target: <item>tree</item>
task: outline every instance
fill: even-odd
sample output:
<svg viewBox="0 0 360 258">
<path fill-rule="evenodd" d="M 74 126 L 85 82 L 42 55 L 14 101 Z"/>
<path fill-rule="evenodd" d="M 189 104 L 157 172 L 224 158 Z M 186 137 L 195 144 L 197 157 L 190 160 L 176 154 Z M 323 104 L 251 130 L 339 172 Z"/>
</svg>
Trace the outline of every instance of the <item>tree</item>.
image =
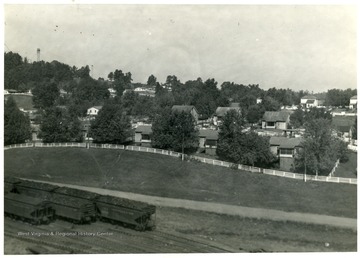
<svg viewBox="0 0 360 258">
<path fill-rule="evenodd" d="M 293 128 L 298 128 L 302 127 L 305 121 L 305 112 L 300 108 L 299 108 L 293 112 L 290 116 L 290 123 Z"/>
<path fill-rule="evenodd" d="M 311 107 L 310 110 L 305 113 L 304 121 L 308 121 L 322 118 L 331 121 L 332 119 L 332 117 L 331 112 L 325 110 L 325 108 L 321 108 Z"/>
<path fill-rule="evenodd" d="M 31 138 L 31 132 L 30 121 L 28 117 L 21 112 L 18 108 L 14 99 L 10 96 L 5 103 L 4 110 L 4 144 L 7 145 L 13 144 L 22 143 Z"/>
<path fill-rule="evenodd" d="M 181 152 L 183 149 L 185 153 L 190 153 L 196 151 L 198 144 L 198 132 L 194 125 L 195 121 L 190 113 L 182 112 L 173 112 L 169 107 L 161 112 L 156 117 L 153 123 L 152 129 L 153 133 L 152 142 L 153 147 L 158 148 L 172 150 Z"/>
<path fill-rule="evenodd" d="M 270 151 L 269 139 L 259 136 L 253 132 L 245 133 L 244 130 L 245 121 L 243 117 L 232 109 L 231 111 L 227 112 L 225 116 L 222 124 L 220 127 L 219 137 L 217 149 L 217 154 L 221 159 L 232 162 L 249 165 L 266 166 L 273 162 L 275 158 Z"/>
<path fill-rule="evenodd" d="M 147 85 L 149 86 L 153 86 L 152 87 L 157 85 L 157 79 L 154 75 L 150 75 L 147 81 Z"/>
<path fill-rule="evenodd" d="M 113 81 L 114 77 L 114 73 L 112 72 L 111 71 L 108 75 L 108 79 L 111 81 Z"/>
<path fill-rule="evenodd" d="M 262 106 L 257 105 L 253 105 L 248 108 L 246 116 L 248 122 L 254 124 L 254 123 L 258 123 L 261 119 L 262 118 L 265 111 Z"/>
<path fill-rule="evenodd" d="M 302 149 L 296 157 L 295 160 L 295 166 L 297 170 L 304 170 L 306 165 L 307 172 L 311 174 L 322 175 L 327 175 L 331 170 L 335 163 L 336 159 L 346 160 L 346 155 L 348 154 L 344 150 L 344 145 L 340 143 L 338 139 L 334 138 L 332 135 L 331 125 L 331 121 L 327 119 L 321 118 L 306 121 L 305 126 L 305 138 L 302 144 Z"/>
<path fill-rule="evenodd" d="M 38 108 L 43 109 L 48 108 L 54 105 L 56 99 L 60 96 L 60 92 L 56 84 L 54 83 L 46 82 L 42 82 L 44 83 L 39 83 L 33 90 L 32 92 L 33 96 L 33 102 L 35 107 Z"/>
<path fill-rule="evenodd" d="M 357 116 L 356 116 L 353 128 L 352 139 L 357 140 Z"/>
<path fill-rule="evenodd" d="M 266 111 L 278 111 L 280 108 L 280 103 L 273 98 L 269 96 L 267 96 L 263 99 L 262 104 L 262 105 Z"/>
<path fill-rule="evenodd" d="M 103 107 L 99 112 L 95 119 L 92 123 L 90 129 L 89 135 L 94 139 L 94 142 L 104 143 L 119 144 L 126 142 L 132 134 L 130 121 L 128 117 L 120 105 L 111 103 L 106 103 Z"/>
<path fill-rule="evenodd" d="M 82 140 L 81 124 L 77 117 L 72 116 L 65 110 L 55 107 L 51 107 L 53 108 L 46 109 L 44 115 L 40 129 L 39 137 L 45 142 L 50 142 L 48 143 L 57 142 L 71 142 L 69 141 L 81 142 Z"/>
</svg>

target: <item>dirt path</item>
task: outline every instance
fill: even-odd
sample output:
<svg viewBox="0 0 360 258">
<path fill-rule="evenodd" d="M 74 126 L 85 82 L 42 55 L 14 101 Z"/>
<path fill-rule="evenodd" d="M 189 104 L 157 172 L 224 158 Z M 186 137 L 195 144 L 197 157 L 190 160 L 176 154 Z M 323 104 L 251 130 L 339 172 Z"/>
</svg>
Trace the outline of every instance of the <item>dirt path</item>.
<svg viewBox="0 0 360 258">
<path fill-rule="evenodd" d="M 357 219 L 314 214 L 306 213 L 288 212 L 276 210 L 229 205 L 217 203 L 205 202 L 171 198 L 151 196 L 105 189 L 89 187 L 51 182 L 46 181 L 34 180 L 33 181 L 43 182 L 60 186 L 65 186 L 102 194 L 120 197 L 138 201 L 141 201 L 158 206 L 189 209 L 215 213 L 261 219 L 280 221 L 289 221 L 314 224 L 325 225 L 347 228 L 357 230 Z"/>
</svg>

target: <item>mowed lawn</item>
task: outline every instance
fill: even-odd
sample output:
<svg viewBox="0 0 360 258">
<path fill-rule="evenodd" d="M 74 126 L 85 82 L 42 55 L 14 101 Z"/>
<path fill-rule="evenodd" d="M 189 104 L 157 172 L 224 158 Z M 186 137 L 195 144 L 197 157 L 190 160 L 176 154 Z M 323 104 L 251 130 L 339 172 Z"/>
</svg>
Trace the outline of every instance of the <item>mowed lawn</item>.
<svg viewBox="0 0 360 258">
<path fill-rule="evenodd" d="M 338 177 L 353 178 L 357 178 L 357 153 L 351 152 L 349 152 L 349 159 L 348 161 L 344 163 L 340 163 L 336 170 L 335 171 L 334 176 Z"/>
<path fill-rule="evenodd" d="M 43 180 L 111 189 L 157 196 L 215 202 L 236 205 L 329 215 L 355 218 L 357 213 L 356 206 L 357 186 L 353 185 L 321 182 L 303 181 L 241 171 L 194 162 L 183 162 L 179 159 L 156 154 L 119 150 L 72 148 L 29 148 L 6 150 L 4 155 L 5 175 Z"/>
</svg>

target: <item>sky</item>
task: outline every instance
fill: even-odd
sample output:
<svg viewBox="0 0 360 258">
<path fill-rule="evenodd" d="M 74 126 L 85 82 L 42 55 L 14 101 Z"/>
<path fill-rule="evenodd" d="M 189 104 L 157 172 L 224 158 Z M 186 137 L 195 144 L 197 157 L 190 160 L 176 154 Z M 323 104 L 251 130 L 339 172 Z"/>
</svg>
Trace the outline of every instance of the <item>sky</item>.
<svg viewBox="0 0 360 258">
<path fill-rule="evenodd" d="M 344 89 L 357 87 L 356 51 L 357 13 L 356 6 L 330 5 L 120 5 L 113 4 L 95 5 L 70 4 L 66 5 L 8 5 L 4 5 L 4 50 L 16 52 L 32 61 L 37 61 L 36 50 L 41 48 L 41 60 L 48 61 L 57 60 L 72 66 L 93 65 L 92 76 L 107 78 L 108 74 L 116 69 L 132 73 L 133 82 L 146 83 L 149 75 L 154 74 L 160 82 L 165 82 L 167 75 L 176 75 L 181 82 L 189 80 L 215 78 L 219 86 L 225 81 L 241 84 L 257 84 L 265 90 L 272 87 L 319 92 L 334 88 Z"/>
</svg>

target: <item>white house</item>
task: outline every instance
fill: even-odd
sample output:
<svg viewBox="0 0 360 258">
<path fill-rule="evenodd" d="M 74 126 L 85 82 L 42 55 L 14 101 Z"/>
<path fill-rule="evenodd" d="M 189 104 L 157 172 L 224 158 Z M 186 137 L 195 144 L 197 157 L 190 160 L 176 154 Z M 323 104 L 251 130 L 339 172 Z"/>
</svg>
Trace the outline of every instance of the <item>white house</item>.
<svg viewBox="0 0 360 258">
<path fill-rule="evenodd" d="M 87 115 L 90 116 L 94 116 L 98 115 L 98 113 L 102 108 L 102 106 L 94 106 L 90 108 L 87 110 Z"/>
<path fill-rule="evenodd" d="M 352 109 L 353 109 L 357 107 L 357 95 L 356 95 L 352 97 L 351 96 L 350 101 L 349 108 Z"/>
<path fill-rule="evenodd" d="M 116 95 L 116 90 L 113 88 L 108 88 L 109 94 L 110 92 L 110 97 L 115 97 Z"/>
<path fill-rule="evenodd" d="M 306 95 L 301 98 L 301 105 L 306 108 L 315 107 L 317 107 L 319 104 L 318 100 L 315 96 L 311 95 Z"/>
</svg>

